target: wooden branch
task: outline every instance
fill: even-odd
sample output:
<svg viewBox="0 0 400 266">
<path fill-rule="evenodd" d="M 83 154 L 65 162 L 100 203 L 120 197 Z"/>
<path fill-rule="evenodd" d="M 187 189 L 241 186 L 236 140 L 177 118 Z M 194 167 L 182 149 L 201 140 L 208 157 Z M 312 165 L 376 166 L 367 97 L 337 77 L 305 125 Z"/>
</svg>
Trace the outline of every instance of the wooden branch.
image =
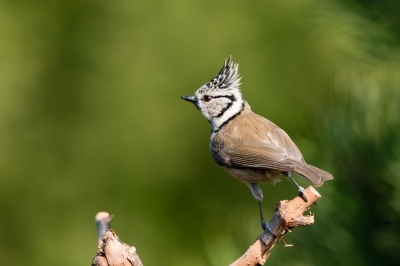
<svg viewBox="0 0 400 266">
<path fill-rule="evenodd" d="M 251 266 L 264 265 L 269 256 L 271 250 L 277 242 L 281 240 L 286 232 L 291 232 L 292 228 L 300 226 L 306 226 L 314 223 L 314 217 L 311 213 L 307 216 L 303 216 L 303 213 L 311 207 L 321 196 L 313 187 L 309 186 L 304 192 L 305 195 L 308 201 L 306 202 L 299 196 L 290 201 L 286 200 L 280 201 L 277 206 L 275 213 L 270 223 L 270 227 L 272 232 L 266 231 L 258 238 L 240 258 L 229 266 Z M 285 246 L 290 246 L 284 242 Z"/>
<path fill-rule="evenodd" d="M 106 212 L 99 212 L 95 217 L 96 223 L 96 227 L 98 235 L 98 244 L 100 245 L 102 242 L 102 238 L 105 236 L 106 232 L 110 230 L 110 222 L 113 217 L 113 216 Z"/>
<path fill-rule="evenodd" d="M 253 266 L 264 265 L 269 256 L 271 250 L 278 241 L 282 240 L 285 246 L 290 246 L 285 243 L 282 238 L 286 232 L 290 232 L 293 227 L 310 225 L 314 223 L 314 216 L 311 214 L 303 217 L 303 213 L 322 196 L 311 186 L 303 191 L 308 201 L 306 202 L 299 196 L 290 201 L 286 200 L 280 201 L 277 206 L 275 213 L 270 223 L 271 232 L 265 231 L 249 248 L 244 255 L 243 255 L 229 266 Z M 134 246 L 129 246 L 121 241 L 113 230 L 109 228 L 109 224 L 112 217 L 107 213 L 98 213 L 96 216 L 96 221 L 98 232 L 98 236 L 101 237 L 99 244 L 97 253 L 92 262 L 92 266 L 143 266 Z M 105 229 L 109 229 L 104 235 Z"/>
<path fill-rule="evenodd" d="M 107 213 L 103 212 L 96 215 L 96 222 L 99 238 L 107 227 L 109 230 L 105 232 L 99 243 L 98 250 L 92 262 L 92 266 L 143 266 L 142 262 L 136 252 L 136 248 L 134 246 L 130 246 L 122 242 L 113 230 L 109 228 L 109 224 L 112 217 Z"/>
</svg>

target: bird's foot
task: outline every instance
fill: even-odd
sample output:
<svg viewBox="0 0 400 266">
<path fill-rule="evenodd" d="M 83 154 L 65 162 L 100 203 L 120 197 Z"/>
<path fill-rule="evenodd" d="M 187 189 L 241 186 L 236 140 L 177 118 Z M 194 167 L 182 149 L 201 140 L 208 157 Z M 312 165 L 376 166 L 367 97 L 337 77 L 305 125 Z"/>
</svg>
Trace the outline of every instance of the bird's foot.
<svg viewBox="0 0 400 266">
<path fill-rule="evenodd" d="M 298 195 L 306 202 L 308 202 L 308 200 L 304 193 L 304 188 L 300 186 L 298 186 Z"/>
<path fill-rule="evenodd" d="M 272 231 L 268 222 L 266 222 L 263 218 L 261 221 L 261 225 L 264 231 L 268 231 L 270 233 L 276 238 L 276 236 Z"/>
</svg>

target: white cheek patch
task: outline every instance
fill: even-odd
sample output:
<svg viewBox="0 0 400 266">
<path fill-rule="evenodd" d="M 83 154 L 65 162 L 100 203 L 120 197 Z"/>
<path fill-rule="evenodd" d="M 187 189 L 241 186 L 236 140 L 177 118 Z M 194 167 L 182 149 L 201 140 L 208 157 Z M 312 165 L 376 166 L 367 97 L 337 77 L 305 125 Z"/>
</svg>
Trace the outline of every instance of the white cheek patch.
<svg viewBox="0 0 400 266">
<path fill-rule="evenodd" d="M 226 105 L 230 108 L 228 108 L 219 116 L 217 115 L 212 117 L 210 122 L 211 122 L 212 129 L 213 131 L 217 131 L 222 125 L 241 112 L 243 108 L 243 103 L 244 101 L 242 96 L 240 92 L 238 91 L 233 92 L 231 91 L 232 94 L 234 98 L 233 102 L 228 99 L 230 101 L 230 105 Z"/>
<path fill-rule="evenodd" d="M 221 117 L 229 108 L 232 104 L 232 102 L 230 99 L 226 98 L 216 98 L 218 99 L 214 99 L 208 108 L 209 108 L 211 116 L 212 117 L 216 118 L 217 117 Z"/>
</svg>

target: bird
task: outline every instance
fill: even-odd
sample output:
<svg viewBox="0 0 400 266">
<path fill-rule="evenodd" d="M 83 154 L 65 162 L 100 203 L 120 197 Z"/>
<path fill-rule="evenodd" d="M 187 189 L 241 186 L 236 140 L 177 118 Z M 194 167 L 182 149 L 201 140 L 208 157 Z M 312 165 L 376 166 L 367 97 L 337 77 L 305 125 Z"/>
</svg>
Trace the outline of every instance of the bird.
<svg viewBox="0 0 400 266">
<path fill-rule="evenodd" d="M 230 53 L 229 58 L 224 60 L 223 66 L 217 75 L 210 81 L 199 88 L 193 96 L 180 96 L 183 100 L 193 103 L 196 107 L 208 121 L 211 127 L 211 134 L 209 148 L 214 161 L 223 168 L 231 175 L 247 185 L 258 202 L 262 230 L 271 230 L 268 223 L 264 220 L 262 209 L 263 192 L 257 184 L 261 182 L 274 183 L 280 181 L 281 174 L 291 180 L 297 187 L 299 196 L 305 201 L 304 188 L 298 185 L 291 175 L 292 172 L 304 177 L 316 187 L 322 186 L 325 181 L 334 179 L 330 173 L 306 163 L 299 149 L 285 131 L 269 120 L 253 112 L 249 104 L 244 98 L 240 89 L 241 79 L 238 69 L 238 64 L 233 62 Z"/>
</svg>

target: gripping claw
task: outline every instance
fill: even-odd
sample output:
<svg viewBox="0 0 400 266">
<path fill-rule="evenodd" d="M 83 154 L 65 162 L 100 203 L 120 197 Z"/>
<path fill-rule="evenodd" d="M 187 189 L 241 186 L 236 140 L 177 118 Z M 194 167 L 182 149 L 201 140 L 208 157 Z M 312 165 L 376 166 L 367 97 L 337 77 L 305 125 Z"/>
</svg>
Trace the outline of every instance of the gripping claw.
<svg viewBox="0 0 400 266">
<path fill-rule="evenodd" d="M 304 188 L 300 186 L 298 186 L 298 193 L 301 198 L 306 202 L 308 202 L 307 198 L 304 193 Z"/>
<path fill-rule="evenodd" d="M 274 233 L 273 234 L 271 229 L 269 223 L 267 223 L 263 218 L 261 221 L 261 225 L 264 231 L 268 231 L 270 233 L 276 238 L 276 235 Z"/>
</svg>

